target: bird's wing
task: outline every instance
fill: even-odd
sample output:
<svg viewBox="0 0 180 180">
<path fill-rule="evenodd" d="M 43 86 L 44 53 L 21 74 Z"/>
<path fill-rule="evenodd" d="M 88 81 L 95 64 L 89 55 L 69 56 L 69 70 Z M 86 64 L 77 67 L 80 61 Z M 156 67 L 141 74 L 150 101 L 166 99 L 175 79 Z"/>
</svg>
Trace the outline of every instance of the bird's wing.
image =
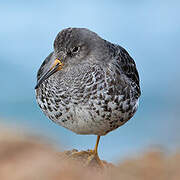
<svg viewBox="0 0 180 180">
<path fill-rule="evenodd" d="M 120 47 L 119 46 L 120 50 L 119 57 L 117 60 L 121 67 L 121 68 L 125 75 L 139 86 L 139 76 L 136 66 L 135 62 L 124 48 Z"/>
<path fill-rule="evenodd" d="M 39 80 L 44 73 L 46 69 L 46 66 L 51 59 L 53 55 L 53 52 L 49 54 L 43 62 L 40 67 L 37 73 L 37 82 Z"/>
<path fill-rule="evenodd" d="M 115 54 L 114 52 L 114 57 L 111 63 L 109 64 L 113 65 L 114 68 L 113 69 L 114 72 L 116 77 L 116 81 L 117 83 L 121 82 L 121 87 L 122 85 L 122 81 L 123 77 L 130 79 L 131 86 L 134 86 L 139 97 L 141 93 L 140 91 L 139 76 L 136 66 L 136 65 L 134 61 L 125 49 L 120 46 L 116 45 L 118 46 L 114 46 Z"/>
</svg>

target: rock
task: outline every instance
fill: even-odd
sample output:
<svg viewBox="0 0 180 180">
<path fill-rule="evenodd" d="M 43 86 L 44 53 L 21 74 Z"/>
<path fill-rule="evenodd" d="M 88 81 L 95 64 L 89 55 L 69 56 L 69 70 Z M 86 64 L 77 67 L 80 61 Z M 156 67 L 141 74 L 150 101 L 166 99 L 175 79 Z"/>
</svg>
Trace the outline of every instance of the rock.
<svg viewBox="0 0 180 180">
<path fill-rule="evenodd" d="M 90 162 L 92 163 L 87 164 L 88 160 L 91 158 L 92 154 L 91 150 L 84 151 L 80 151 L 80 152 L 76 149 L 72 149 L 74 150 L 70 150 L 59 153 L 59 157 L 64 160 L 67 160 L 72 161 L 76 163 L 77 163 L 81 164 L 79 165 L 83 167 L 88 167 L 102 169 L 112 168 L 115 167 L 112 163 L 109 163 L 103 160 L 100 160 L 102 162 L 100 162 L 99 163 L 99 159 L 95 158 L 94 157 L 92 161 Z M 102 166 L 101 164 L 102 163 Z"/>
</svg>

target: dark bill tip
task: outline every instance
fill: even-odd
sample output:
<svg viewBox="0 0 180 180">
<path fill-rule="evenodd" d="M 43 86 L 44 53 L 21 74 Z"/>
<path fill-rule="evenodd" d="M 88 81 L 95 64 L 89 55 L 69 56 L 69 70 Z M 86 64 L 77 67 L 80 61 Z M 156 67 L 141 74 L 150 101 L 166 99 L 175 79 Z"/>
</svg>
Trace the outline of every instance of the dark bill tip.
<svg viewBox="0 0 180 180">
<path fill-rule="evenodd" d="M 53 68 L 48 71 L 43 75 L 42 76 L 38 81 L 35 87 L 36 90 L 47 78 L 48 78 L 57 71 L 60 65 L 61 64 L 57 63 L 54 68 Z"/>
</svg>

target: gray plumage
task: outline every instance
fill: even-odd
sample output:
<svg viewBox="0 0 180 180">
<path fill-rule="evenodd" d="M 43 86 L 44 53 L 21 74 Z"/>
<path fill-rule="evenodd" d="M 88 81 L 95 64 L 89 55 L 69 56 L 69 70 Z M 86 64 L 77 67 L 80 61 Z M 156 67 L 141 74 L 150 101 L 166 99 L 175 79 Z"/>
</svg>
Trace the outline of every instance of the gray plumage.
<svg viewBox="0 0 180 180">
<path fill-rule="evenodd" d="M 54 42 L 54 51 L 45 60 L 38 71 L 37 78 L 36 96 L 38 104 L 44 113 L 54 122 L 78 134 L 89 134 L 104 135 L 122 125 L 130 119 L 136 112 L 138 105 L 138 100 L 140 96 L 140 92 L 139 77 L 134 60 L 130 56 L 125 49 L 118 45 L 113 44 L 101 38 L 95 33 L 87 29 L 81 28 L 68 28 L 61 31 L 57 36 Z M 60 60 L 64 64 L 61 70 L 54 73 L 42 82 L 40 82 L 45 73 L 49 70 L 56 58 Z"/>
</svg>

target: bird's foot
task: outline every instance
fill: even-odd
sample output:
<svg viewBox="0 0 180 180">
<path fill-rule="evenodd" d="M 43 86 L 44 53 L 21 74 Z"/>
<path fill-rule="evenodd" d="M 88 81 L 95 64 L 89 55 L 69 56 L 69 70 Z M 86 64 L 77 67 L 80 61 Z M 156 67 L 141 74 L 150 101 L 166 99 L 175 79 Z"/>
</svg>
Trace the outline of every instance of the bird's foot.
<svg viewBox="0 0 180 180">
<path fill-rule="evenodd" d="M 86 166 L 96 165 L 97 166 L 101 168 L 104 168 L 103 162 L 101 161 L 98 155 L 95 151 L 96 150 L 89 150 L 88 153 L 89 151 L 89 156 L 86 162 Z"/>
<path fill-rule="evenodd" d="M 90 150 L 86 151 L 82 151 L 78 152 L 78 151 L 71 154 L 69 157 L 71 159 L 80 160 L 78 161 L 82 162 L 84 167 L 95 167 L 104 168 L 103 162 L 100 159 L 98 155 L 95 151 L 96 150 Z"/>
</svg>

